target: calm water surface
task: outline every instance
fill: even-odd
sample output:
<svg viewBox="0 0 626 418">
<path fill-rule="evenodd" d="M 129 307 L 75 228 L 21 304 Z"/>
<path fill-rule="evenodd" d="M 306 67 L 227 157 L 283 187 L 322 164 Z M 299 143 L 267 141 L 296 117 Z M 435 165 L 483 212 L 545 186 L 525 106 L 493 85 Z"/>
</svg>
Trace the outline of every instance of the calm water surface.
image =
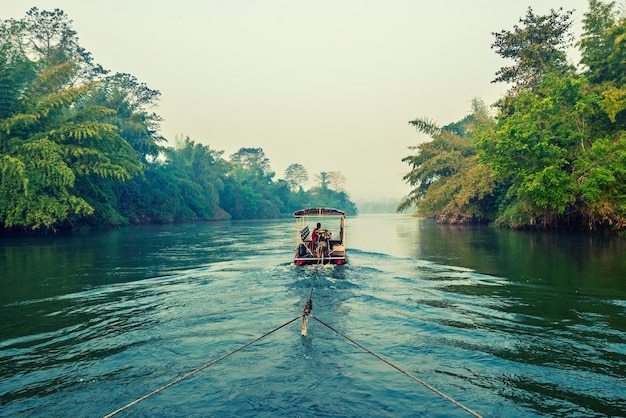
<svg viewBox="0 0 626 418">
<path fill-rule="evenodd" d="M 481 227 L 457 228 L 399 215 L 367 215 L 348 219 L 349 265 L 296 267 L 291 262 L 296 230 L 291 220 L 263 222 L 228 222 L 136 227 L 62 237 L 1 240 L 0 249 L 0 416 L 90 417 L 106 415 L 298 317 L 312 289 L 313 316 L 483 416 L 564 416 L 581 417 L 626 416 L 626 245 L 623 239 L 571 234 L 532 234 Z M 293 416 L 354 417 L 471 416 L 465 411 L 372 356 L 312 318 L 305 338 L 301 336 L 299 319 L 238 352 L 126 410 L 117 416 Z"/>
</svg>

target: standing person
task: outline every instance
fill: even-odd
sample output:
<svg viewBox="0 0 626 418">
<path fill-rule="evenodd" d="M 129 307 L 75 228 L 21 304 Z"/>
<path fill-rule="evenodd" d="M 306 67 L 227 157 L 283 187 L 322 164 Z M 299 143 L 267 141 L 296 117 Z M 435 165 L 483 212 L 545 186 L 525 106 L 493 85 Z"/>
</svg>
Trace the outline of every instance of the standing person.
<svg viewBox="0 0 626 418">
<path fill-rule="evenodd" d="M 315 229 L 313 230 L 311 238 L 312 242 L 312 250 L 315 250 L 316 245 L 318 237 L 318 232 L 321 228 L 321 223 L 318 222 Z"/>
</svg>

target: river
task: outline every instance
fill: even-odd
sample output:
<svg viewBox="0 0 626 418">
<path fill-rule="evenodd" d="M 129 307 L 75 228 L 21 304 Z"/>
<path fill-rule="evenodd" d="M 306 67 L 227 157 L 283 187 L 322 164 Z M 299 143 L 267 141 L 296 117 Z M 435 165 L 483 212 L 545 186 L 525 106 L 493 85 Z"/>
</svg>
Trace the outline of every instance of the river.
<svg viewBox="0 0 626 418">
<path fill-rule="evenodd" d="M 347 220 L 348 265 L 342 266 L 294 266 L 292 262 L 296 230 L 292 220 L 222 222 L 131 227 L 51 237 L 2 239 L 0 250 L 0 416 L 85 417 L 104 416 L 184 376 L 182 380 L 120 412 L 117 416 L 212 416 L 429 417 L 472 416 L 465 408 L 486 417 L 537 416 L 581 417 L 626 416 L 626 239 L 596 235 L 531 233 L 483 227 L 452 227 L 402 215 L 361 215 Z M 301 336 L 300 315 L 310 294 L 314 305 L 306 337 Z"/>
</svg>

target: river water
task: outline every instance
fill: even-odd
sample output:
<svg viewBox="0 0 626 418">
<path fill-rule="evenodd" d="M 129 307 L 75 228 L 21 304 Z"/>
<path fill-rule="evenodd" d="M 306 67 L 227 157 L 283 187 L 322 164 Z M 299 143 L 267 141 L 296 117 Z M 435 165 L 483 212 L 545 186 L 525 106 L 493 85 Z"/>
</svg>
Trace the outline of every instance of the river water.
<svg viewBox="0 0 626 418">
<path fill-rule="evenodd" d="M 482 227 L 452 227 L 401 215 L 365 215 L 347 219 L 348 264 L 344 266 L 293 266 L 292 261 L 296 230 L 292 220 L 226 222 L 134 227 L 57 237 L 0 240 L 0 416 L 90 417 L 105 416 L 199 368 L 205 368 L 121 412 L 116 416 L 212 416 L 429 417 L 472 416 L 453 401 L 484 417 L 537 416 L 626 416 L 626 244 L 623 239 L 580 234 L 527 233 Z M 302 337 L 300 315 L 310 294 L 314 305 L 306 337 Z M 274 332 L 242 349 L 235 350 L 277 328 Z M 370 353 L 376 354 L 411 376 L 404 374 Z"/>
</svg>

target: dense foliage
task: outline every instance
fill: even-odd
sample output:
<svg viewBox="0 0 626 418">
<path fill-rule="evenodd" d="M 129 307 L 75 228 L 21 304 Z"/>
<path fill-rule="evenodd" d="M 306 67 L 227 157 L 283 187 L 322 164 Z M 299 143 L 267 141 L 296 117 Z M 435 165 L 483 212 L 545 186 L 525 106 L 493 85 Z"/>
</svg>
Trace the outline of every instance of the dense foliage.
<svg viewBox="0 0 626 418">
<path fill-rule="evenodd" d="M 295 162 L 286 173 L 286 180 L 276 180 L 262 148 L 243 148 L 226 161 L 220 152 L 186 138 L 178 140 L 175 147 L 165 147 L 166 140 L 159 135 L 160 117 L 149 110 L 157 103 L 160 93 L 147 87 L 130 74 L 111 74 L 93 62 L 92 56 L 79 46 L 77 34 L 71 28 L 72 21 L 61 10 L 43 11 L 33 7 L 22 20 L 0 21 L 0 233 L 61 230 L 87 226 L 102 226 L 135 223 L 280 217 L 306 206 L 335 206 L 355 215 L 357 209 L 344 191 L 330 189 L 325 182 L 305 192 L 301 186 L 308 178 L 305 168 Z"/>
<path fill-rule="evenodd" d="M 565 52 L 573 39 L 569 33 L 571 12 L 553 11 L 547 16 L 536 16 L 530 8 L 515 30 L 496 33 L 493 47 L 498 54 L 512 61 L 512 65 L 498 70 L 494 82 L 509 82 L 512 88 L 495 104 L 496 114 L 491 116 L 480 101 L 475 101 L 471 114 L 459 122 L 441 128 L 427 120 L 417 119 L 411 122 L 418 130 L 431 136 L 433 141 L 415 146 L 416 154 L 403 159 L 412 167 L 405 179 L 415 189 L 397 209 L 404 210 L 414 205 L 423 216 L 436 216 L 443 222 L 464 222 L 487 221 L 515 228 L 626 230 L 626 17 L 616 12 L 614 2 L 606 3 L 590 0 L 581 38 L 577 43 L 581 54 L 579 69 L 567 63 Z"/>
</svg>

